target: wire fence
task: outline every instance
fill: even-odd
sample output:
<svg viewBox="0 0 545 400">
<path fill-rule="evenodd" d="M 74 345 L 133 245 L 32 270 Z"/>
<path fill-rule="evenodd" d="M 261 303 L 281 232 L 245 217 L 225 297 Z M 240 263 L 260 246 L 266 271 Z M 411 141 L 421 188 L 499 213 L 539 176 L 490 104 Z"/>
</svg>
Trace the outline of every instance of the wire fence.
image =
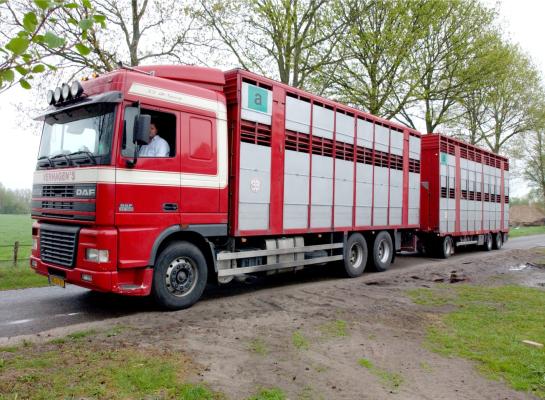
<svg viewBox="0 0 545 400">
<path fill-rule="evenodd" d="M 23 244 L 16 240 L 13 244 L 9 245 L 0 245 L 0 256 L 3 258 L 0 258 L 0 264 L 10 264 L 15 267 L 20 263 L 30 260 L 30 251 L 27 251 L 26 248 L 31 248 L 33 244 Z M 2 249 L 9 249 L 6 251 L 2 251 Z"/>
</svg>

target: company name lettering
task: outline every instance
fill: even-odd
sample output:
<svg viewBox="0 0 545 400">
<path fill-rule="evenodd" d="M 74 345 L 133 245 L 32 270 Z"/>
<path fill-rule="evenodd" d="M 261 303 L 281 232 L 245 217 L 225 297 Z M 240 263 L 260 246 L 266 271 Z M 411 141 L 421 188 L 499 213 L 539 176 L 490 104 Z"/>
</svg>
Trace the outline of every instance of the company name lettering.
<svg viewBox="0 0 545 400">
<path fill-rule="evenodd" d="M 75 179 L 75 172 L 73 171 L 53 171 L 49 172 L 44 173 L 44 181 L 47 182 L 59 182 L 74 181 Z"/>
</svg>

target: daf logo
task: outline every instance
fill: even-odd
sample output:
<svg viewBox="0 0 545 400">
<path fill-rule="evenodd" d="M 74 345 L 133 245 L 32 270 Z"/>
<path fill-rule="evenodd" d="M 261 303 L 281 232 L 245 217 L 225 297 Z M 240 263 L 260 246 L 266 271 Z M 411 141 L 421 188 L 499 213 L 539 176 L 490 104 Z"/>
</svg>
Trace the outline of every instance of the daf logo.
<svg viewBox="0 0 545 400">
<path fill-rule="evenodd" d="M 92 188 L 77 188 L 76 191 L 76 196 L 81 197 L 94 197 L 95 195 L 96 189 Z"/>
</svg>

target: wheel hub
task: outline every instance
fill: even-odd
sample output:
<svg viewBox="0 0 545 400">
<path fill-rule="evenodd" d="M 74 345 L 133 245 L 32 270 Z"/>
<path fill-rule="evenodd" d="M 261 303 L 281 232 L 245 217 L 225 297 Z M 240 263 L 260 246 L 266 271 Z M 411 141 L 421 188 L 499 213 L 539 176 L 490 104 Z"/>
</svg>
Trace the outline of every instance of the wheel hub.
<svg viewBox="0 0 545 400">
<path fill-rule="evenodd" d="M 193 262 L 189 258 L 181 257 L 172 261 L 166 271 L 165 278 L 166 286 L 169 292 L 176 296 L 185 296 L 194 288 L 197 281 L 197 270 Z"/>
<path fill-rule="evenodd" d="M 385 263 L 388 259 L 390 250 L 388 245 L 385 240 L 383 240 L 379 243 L 378 250 L 378 256 L 381 262 Z"/>
<path fill-rule="evenodd" d="M 362 262 L 363 256 L 363 249 L 361 245 L 357 243 L 355 243 L 351 246 L 350 251 L 350 263 L 351 267 L 356 268 L 358 268 Z"/>
</svg>

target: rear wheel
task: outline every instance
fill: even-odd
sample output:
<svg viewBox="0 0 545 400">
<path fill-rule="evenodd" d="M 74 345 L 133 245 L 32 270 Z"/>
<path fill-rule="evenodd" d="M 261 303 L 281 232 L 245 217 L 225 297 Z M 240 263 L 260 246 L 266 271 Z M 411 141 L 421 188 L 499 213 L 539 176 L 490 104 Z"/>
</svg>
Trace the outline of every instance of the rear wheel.
<svg viewBox="0 0 545 400">
<path fill-rule="evenodd" d="M 439 252 L 439 257 L 445 259 L 449 258 L 453 253 L 454 255 L 454 244 L 452 239 L 450 236 L 446 236 L 442 238 L 441 237 L 439 244 L 440 246 L 438 250 Z"/>
<path fill-rule="evenodd" d="M 372 265 L 373 269 L 378 272 L 382 272 L 387 270 L 389 268 L 392 261 L 394 250 L 392 238 L 389 233 L 385 231 L 381 231 L 375 236 L 373 244 Z"/>
<path fill-rule="evenodd" d="M 484 239 L 483 250 L 487 251 L 491 251 L 493 243 L 491 242 L 493 241 L 492 236 L 490 233 L 488 233 L 484 235 Z"/>
<path fill-rule="evenodd" d="M 201 251 L 193 244 L 186 242 L 177 242 L 171 244 L 163 250 L 158 259 L 154 269 L 152 293 L 156 301 L 164 308 L 172 310 L 176 310 L 188 308 L 200 299 L 206 285 L 208 272 L 205 259 Z"/>
<path fill-rule="evenodd" d="M 503 235 L 501 232 L 497 232 L 494 236 L 493 248 L 497 250 L 501 249 L 503 245 Z"/>
<path fill-rule="evenodd" d="M 344 258 L 343 262 L 345 273 L 347 276 L 352 278 L 360 276 L 364 272 L 368 256 L 368 250 L 366 241 L 363 235 L 358 233 L 351 234 L 346 243 L 344 250 Z"/>
</svg>

